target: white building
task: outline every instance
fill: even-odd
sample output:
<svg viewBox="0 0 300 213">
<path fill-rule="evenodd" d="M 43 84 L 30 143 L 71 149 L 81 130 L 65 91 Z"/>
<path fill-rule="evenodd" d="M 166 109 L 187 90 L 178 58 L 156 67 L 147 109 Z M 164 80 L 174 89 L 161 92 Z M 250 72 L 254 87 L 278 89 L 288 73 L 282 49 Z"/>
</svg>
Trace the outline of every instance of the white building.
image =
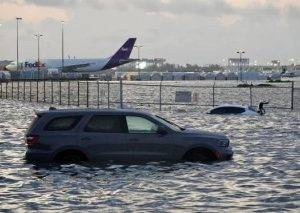
<svg viewBox="0 0 300 213">
<path fill-rule="evenodd" d="M 204 76 L 206 81 L 207 80 L 215 80 L 215 73 L 211 72 L 206 73 Z"/>
<path fill-rule="evenodd" d="M 174 76 L 173 78 L 173 73 L 169 72 L 163 72 L 162 75 L 162 77 L 164 81 L 168 81 L 173 80 Z"/>
<path fill-rule="evenodd" d="M 162 74 L 158 72 L 154 73 L 152 73 L 151 78 L 152 81 L 161 81 L 162 79 Z"/>
<path fill-rule="evenodd" d="M 174 80 L 184 80 L 184 77 L 185 73 L 183 72 L 173 72 Z"/>
<path fill-rule="evenodd" d="M 140 75 L 140 80 L 145 81 L 150 81 L 151 79 L 151 73 L 147 72 L 141 72 Z"/>
<path fill-rule="evenodd" d="M 226 75 L 226 79 L 229 80 L 237 80 L 238 79 L 238 75 L 234 72 L 226 72 L 225 75 Z"/>
<path fill-rule="evenodd" d="M 239 74 L 239 79 L 240 77 L 240 72 L 243 71 L 247 70 L 249 67 L 250 62 L 249 58 L 229 58 L 228 61 L 228 67 L 227 67 L 230 71 L 234 72 L 238 72 Z"/>
<path fill-rule="evenodd" d="M 215 80 L 226 80 L 226 75 L 221 72 L 219 72 L 215 74 Z"/>
<path fill-rule="evenodd" d="M 185 73 L 184 79 L 187 80 L 199 80 L 200 75 L 198 74 L 200 73 L 192 72 L 187 72 L 189 73 Z"/>
<path fill-rule="evenodd" d="M 267 79 L 267 75 L 266 75 L 262 72 L 257 71 L 253 70 L 248 70 L 250 71 L 246 71 L 241 73 L 242 77 L 243 80 L 248 81 L 261 80 L 265 80 Z"/>
</svg>

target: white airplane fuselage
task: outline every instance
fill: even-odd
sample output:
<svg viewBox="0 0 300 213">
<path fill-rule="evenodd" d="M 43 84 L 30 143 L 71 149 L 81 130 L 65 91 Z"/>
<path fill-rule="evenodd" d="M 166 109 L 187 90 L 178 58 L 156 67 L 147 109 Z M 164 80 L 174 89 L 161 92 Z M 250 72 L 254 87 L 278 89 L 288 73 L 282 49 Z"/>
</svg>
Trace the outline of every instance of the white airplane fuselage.
<svg viewBox="0 0 300 213">
<path fill-rule="evenodd" d="M 74 66 L 74 70 L 73 68 L 70 72 L 97 72 L 101 71 L 108 62 L 109 58 L 105 59 L 65 59 L 64 62 L 64 67 Z M 24 62 L 19 62 L 19 70 L 26 71 L 36 71 L 40 70 L 40 71 L 52 69 L 58 69 L 58 70 L 62 68 L 62 60 L 60 59 L 46 59 L 44 60 L 40 60 L 40 64 L 36 61 L 32 60 L 27 60 Z M 5 67 L 9 71 L 17 71 L 17 62 L 13 62 Z M 83 64 L 88 64 L 87 66 L 75 68 L 77 65 L 81 65 Z"/>
<path fill-rule="evenodd" d="M 14 61 L 5 66 L 5 70 L 10 71 L 36 71 L 41 70 L 39 71 L 47 70 L 52 69 L 50 70 L 56 69 L 59 71 L 66 73 L 72 72 L 77 73 L 93 73 L 98 72 L 120 66 L 121 65 L 135 61 L 135 59 L 131 59 L 129 58 L 135 43 L 136 38 L 129 38 L 121 47 L 115 54 L 110 57 L 106 58 L 98 59 L 64 59 L 62 62 L 62 59 L 43 59 L 38 62 L 37 60 L 28 60 L 24 62 L 19 62 L 18 64 Z"/>
</svg>

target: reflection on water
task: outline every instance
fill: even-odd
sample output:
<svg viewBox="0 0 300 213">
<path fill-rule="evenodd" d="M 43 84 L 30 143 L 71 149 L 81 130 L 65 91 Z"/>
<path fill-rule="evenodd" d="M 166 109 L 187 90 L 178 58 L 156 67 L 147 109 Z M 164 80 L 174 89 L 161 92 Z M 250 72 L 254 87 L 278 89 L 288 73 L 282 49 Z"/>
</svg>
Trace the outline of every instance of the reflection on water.
<svg viewBox="0 0 300 213">
<path fill-rule="evenodd" d="M 185 163 L 170 164 L 166 163 L 151 163 L 144 165 L 108 165 L 104 166 L 91 164 L 56 166 L 57 165 L 42 167 L 25 163 L 23 159 L 25 148 L 23 140 L 26 127 L 34 115 L 34 110 L 47 109 L 48 106 L 1 100 L 0 105 L 0 209 L 5 210 L 9 209 L 20 210 L 53 210 L 57 211 L 78 210 L 91 210 L 118 211 L 131 210 L 148 211 L 152 210 L 165 211 L 183 210 L 206 211 L 274 211 L 299 210 L 300 192 L 299 172 L 300 166 L 299 160 L 300 150 L 300 118 L 299 111 L 273 111 L 264 116 L 212 116 L 195 110 L 187 112 L 181 111 L 161 112 L 159 114 L 183 126 L 187 124 L 196 128 L 214 131 L 221 131 L 227 134 L 231 139 L 231 143 L 235 152 L 234 159 L 230 161 L 211 164 Z"/>
</svg>

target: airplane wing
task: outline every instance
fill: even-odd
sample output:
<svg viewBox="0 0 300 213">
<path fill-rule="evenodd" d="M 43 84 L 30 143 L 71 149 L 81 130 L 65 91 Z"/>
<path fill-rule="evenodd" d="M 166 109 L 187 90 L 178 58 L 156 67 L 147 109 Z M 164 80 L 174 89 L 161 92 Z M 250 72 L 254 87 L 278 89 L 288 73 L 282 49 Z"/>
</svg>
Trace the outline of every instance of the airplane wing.
<svg viewBox="0 0 300 213">
<path fill-rule="evenodd" d="M 123 64 L 123 63 L 126 64 L 124 63 L 129 63 L 137 61 L 139 61 L 139 59 L 132 59 L 128 58 L 130 59 L 122 59 L 118 61 Z"/>
<path fill-rule="evenodd" d="M 12 62 L 14 61 L 4 60 L 4 61 L 0 61 L 0 66 L 5 66 L 11 63 Z"/>
<path fill-rule="evenodd" d="M 69 72 L 74 72 L 75 69 L 80 68 L 86 67 L 90 65 L 90 63 L 86 63 L 84 64 L 78 64 L 74 65 L 64 66 L 62 72 L 68 73 Z"/>
</svg>

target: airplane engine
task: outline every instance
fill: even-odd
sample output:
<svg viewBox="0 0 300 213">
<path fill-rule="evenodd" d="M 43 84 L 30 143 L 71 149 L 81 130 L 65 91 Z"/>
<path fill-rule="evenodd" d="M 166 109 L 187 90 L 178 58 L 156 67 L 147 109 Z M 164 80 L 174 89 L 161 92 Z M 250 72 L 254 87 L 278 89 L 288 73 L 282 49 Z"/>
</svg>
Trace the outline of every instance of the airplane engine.
<svg viewBox="0 0 300 213">
<path fill-rule="evenodd" d="M 17 71 L 18 69 L 16 68 L 19 68 L 19 70 L 20 72 L 23 68 L 22 63 L 19 63 L 19 67 L 18 67 L 17 67 L 17 63 L 16 62 L 13 62 L 9 63 L 9 64 L 5 66 L 5 70 L 8 71 Z"/>
</svg>

